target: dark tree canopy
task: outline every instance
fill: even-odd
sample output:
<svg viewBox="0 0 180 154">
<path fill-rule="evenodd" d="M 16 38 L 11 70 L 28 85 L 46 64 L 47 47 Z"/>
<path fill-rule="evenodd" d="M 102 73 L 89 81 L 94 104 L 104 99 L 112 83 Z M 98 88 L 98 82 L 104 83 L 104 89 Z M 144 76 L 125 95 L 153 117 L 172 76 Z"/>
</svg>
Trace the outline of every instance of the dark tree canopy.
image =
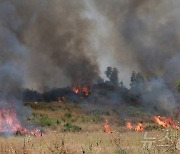
<svg viewBox="0 0 180 154">
<path fill-rule="evenodd" d="M 131 85 L 131 90 L 135 91 L 139 91 L 140 93 L 140 91 L 145 89 L 145 82 L 144 78 L 140 73 L 136 73 L 134 70 L 132 73 L 130 87 Z"/>
<path fill-rule="evenodd" d="M 118 85 L 119 84 L 119 80 L 118 76 L 119 72 L 117 68 L 116 67 L 112 68 L 114 67 L 107 67 L 107 71 L 106 69 L 105 73 L 111 84 L 112 83 L 114 85 Z"/>
</svg>

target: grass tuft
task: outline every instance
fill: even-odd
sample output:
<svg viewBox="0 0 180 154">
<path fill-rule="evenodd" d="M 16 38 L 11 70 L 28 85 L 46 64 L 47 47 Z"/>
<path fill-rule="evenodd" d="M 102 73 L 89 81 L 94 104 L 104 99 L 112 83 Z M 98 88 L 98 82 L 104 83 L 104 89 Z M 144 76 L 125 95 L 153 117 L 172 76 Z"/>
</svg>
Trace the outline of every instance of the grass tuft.
<svg viewBox="0 0 180 154">
<path fill-rule="evenodd" d="M 64 126 L 63 131 L 66 132 L 78 132 L 82 130 L 81 127 L 74 125 L 71 123 L 68 123 L 64 124 Z"/>
</svg>

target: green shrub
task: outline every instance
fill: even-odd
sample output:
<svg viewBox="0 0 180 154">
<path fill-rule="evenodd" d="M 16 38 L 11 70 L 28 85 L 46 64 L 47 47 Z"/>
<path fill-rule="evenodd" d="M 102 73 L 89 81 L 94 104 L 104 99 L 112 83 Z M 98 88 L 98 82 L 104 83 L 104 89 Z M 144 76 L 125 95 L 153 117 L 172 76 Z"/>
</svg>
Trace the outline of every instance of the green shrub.
<svg viewBox="0 0 180 154">
<path fill-rule="evenodd" d="M 100 116 L 102 115 L 94 115 L 93 118 L 93 122 L 101 122 L 105 120 Z"/>
<path fill-rule="evenodd" d="M 53 124 L 52 120 L 47 116 L 46 117 L 44 116 L 40 119 L 39 124 L 42 126 L 52 126 Z"/>
<path fill-rule="evenodd" d="M 102 115 L 95 115 L 91 116 L 82 116 L 78 117 L 78 120 L 85 123 L 90 122 L 100 122 L 104 120 L 101 116 Z"/>
<path fill-rule="evenodd" d="M 125 150 L 121 148 L 119 148 L 117 152 L 119 154 L 127 154 Z"/>
<path fill-rule="evenodd" d="M 42 103 L 36 103 L 38 104 L 32 103 L 30 104 L 31 108 L 37 110 L 49 110 L 51 108 L 46 104 L 48 103 L 44 103 L 40 102 Z"/>
<path fill-rule="evenodd" d="M 153 130 L 157 130 L 161 128 L 157 125 L 147 125 L 145 128 L 145 130 L 149 131 Z"/>
<path fill-rule="evenodd" d="M 49 116 L 47 114 L 37 113 L 32 113 L 33 116 L 28 118 L 28 121 L 35 122 L 33 123 L 40 124 L 41 119 L 43 122 L 44 120 L 45 119 Z"/>
<path fill-rule="evenodd" d="M 78 120 L 85 123 L 88 122 L 92 122 L 93 121 L 91 117 L 89 116 L 80 116 L 79 115 Z"/>
<path fill-rule="evenodd" d="M 63 131 L 66 132 L 77 132 L 81 131 L 81 127 L 74 125 L 70 123 L 66 123 L 65 125 L 64 123 L 64 127 Z"/>
<path fill-rule="evenodd" d="M 65 115 L 63 115 L 69 119 L 72 117 L 71 113 L 65 113 Z"/>
<path fill-rule="evenodd" d="M 93 111 L 89 111 L 88 114 L 99 115 L 105 115 L 109 116 L 110 114 L 110 112 L 109 111 L 101 110 L 91 110 Z"/>
<path fill-rule="evenodd" d="M 61 118 L 59 116 L 56 120 L 56 124 L 58 125 L 61 124 Z"/>
</svg>

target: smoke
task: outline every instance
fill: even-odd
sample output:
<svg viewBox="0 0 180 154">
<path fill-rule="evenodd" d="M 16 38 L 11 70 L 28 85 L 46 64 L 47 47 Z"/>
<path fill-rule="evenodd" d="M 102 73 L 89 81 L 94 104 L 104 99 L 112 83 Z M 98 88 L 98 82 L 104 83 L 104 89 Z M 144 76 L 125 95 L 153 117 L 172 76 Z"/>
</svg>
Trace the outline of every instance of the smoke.
<svg viewBox="0 0 180 154">
<path fill-rule="evenodd" d="M 127 86 L 127 77 L 129 80 L 130 73 L 134 70 L 141 72 L 148 82 L 149 90 L 148 97 L 142 90 L 141 94 L 144 102 L 149 102 L 144 104 L 148 108 L 154 107 L 167 112 L 172 111 L 177 108 L 177 103 L 176 99 L 174 95 L 174 91 L 176 86 L 176 81 L 179 80 L 180 74 L 180 67 L 179 61 L 180 57 L 179 52 L 180 47 L 179 20 L 179 10 L 180 2 L 176 0 L 171 1 L 165 0 L 156 1 L 154 0 L 150 1 L 146 0 L 132 0 L 134 1 L 116 0 L 111 1 L 105 0 L 101 0 L 99 1 L 95 1 L 97 10 L 106 18 L 106 22 L 111 23 L 112 27 L 110 29 L 108 26 L 107 34 L 106 43 L 104 48 L 109 47 L 111 48 L 110 52 L 114 60 L 113 63 L 119 67 L 120 73 L 120 77 L 125 83 Z"/>
<path fill-rule="evenodd" d="M 167 113 L 168 112 L 173 112 L 176 108 L 177 107 L 176 100 L 172 91 L 168 88 L 166 83 L 164 83 L 164 80 L 155 78 L 157 79 L 153 79 L 148 83 L 149 85 L 149 93 L 143 93 L 142 96 L 143 102 L 146 102 L 143 105 L 147 106 L 145 107 L 151 110 L 154 108 Z"/>
<path fill-rule="evenodd" d="M 21 89 L 23 85 L 23 81 L 24 79 L 23 77 L 25 69 L 24 60 L 26 58 L 28 50 L 24 44 L 20 41 L 19 40 L 15 32 L 17 30 L 20 28 L 21 22 L 19 18 L 16 13 L 15 7 L 10 3 L 7 1 L 3 2 L 1 2 L 0 9 L 0 38 L 1 42 L 0 47 L 0 92 L 5 94 L 9 94 L 14 93 Z"/>
<path fill-rule="evenodd" d="M 96 59 L 95 55 L 92 55 L 93 48 L 89 44 L 88 40 L 88 36 L 91 31 L 91 22 L 87 19 L 83 19 L 80 14 L 83 10 L 82 1 L 71 2 L 65 1 L 59 1 L 55 0 L 51 2 L 47 1 L 47 8 L 37 16 L 35 21 L 31 24 L 25 34 L 25 40 L 27 44 L 31 49 L 31 55 L 29 63 L 29 69 L 32 75 L 34 75 L 30 78 L 35 80 L 39 79 L 41 84 L 49 84 L 46 86 L 54 86 L 58 84 L 80 82 L 91 82 L 98 74 L 98 67 L 96 63 Z M 35 68 L 36 66 L 40 66 L 36 69 Z M 35 73 L 38 76 L 34 76 Z"/>
<path fill-rule="evenodd" d="M 84 9 L 83 2 L 80 0 L 73 2 L 62 0 L 55 0 L 50 1 L 34 0 L 30 1 L 16 0 L 14 1 L 1 1 L 1 9 L 0 7 L 1 15 L 1 32 L 0 36 L 2 41 L 4 42 L 1 47 L 1 56 L 2 70 L 0 74 L 3 74 L 1 81 L 3 84 L 4 78 L 11 81 L 7 83 L 13 86 L 11 87 L 23 86 L 40 90 L 45 87 L 66 86 L 75 82 L 92 82 L 92 80 L 98 76 L 98 67 L 96 61 L 96 55 L 90 53 L 94 50 L 89 43 L 88 36 L 91 32 L 92 24 L 89 20 L 82 17 L 81 13 Z M 1 84 L 2 88 L 7 86 Z"/>
<path fill-rule="evenodd" d="M 126 85 L 129 84 L 130 75 L 133 70 L 142 72 L 145 77 L 150 81 L 157 77 L 165 81 L 157 83 L 167 90 L 165 90 L 163 96 L 171 93 L 169 87 L 174 87 L 176 81 L 180 77 L 179 60 L 180 56 L 179 51 L 180 47 L 179 38 L 179 10 L 180 2 L 176 0 L 161 0 L 157 2 L 156 0 L 101 0 L 71 0 L 33 0 L 29 1 L 19 0 L 0 0 L 0 65 L 0 91 L 6 93 L 14 93 L 17 89 L 26 88 L 31 88 L 41 90 L 46 87 L 50 88 L 55 87 L 67 86 L 76 82 L 91 82 L 103 72 L 107 66 L 114 65 L 118 66 L 120 74 L 120 78 L 124 81 Z M 164 86 L 165 82 L 169 86 Z"/>
<path fill-rule="evenodd" d="M 142 72 L 144 76 L 148 79 L 155 77 L 161 77 L 169 83 L 175 86 L 175 82 L 179 79 L 180 73 L 179 64 L 178 60 L 179 58 L 179 47 L 180 49 L 179 40 L 179 22 L 178 7 L 180 4 L 180 2 L 176 0 L 171 1 L 165 0 L 156 1 L 154 0 L 150 1 L 144 0 L 122 1 L 101 1 L 101 0 L 97 2 L 98 9 L 105 15 L 107 20 L 115 26 L 110 30 L 113 32 L 108 32 L 111 39 L 113 38 L 117 40 L 111 40 L 107 46 L 112 45 L 113 41 L 114 50 L 113 54 L 115 60 L 116 58 L 116 63 L 127 68 L 133 69 Z"/>
<path fill-rule="evenodd" d="M 34 0 L 28 2 L 20 0 L 13 1 L 1 1 L 1 26 L 1 36 L 6 38 L 1 38 L 4 42 L 7 38 L 11 45 L 5 44 L 4 47 L 13 48 L 13 52 L 19 57 L 18 54 L 28 54 L 27 58 L 20 56 L 24 66 L 26 65 L 26 72 L 20 73 L 25 75 L 25 85 L 37 89 L 44 86 L 51 87 L 58 85 L 63 86 L 78 81 L 91 81 L 98 76 L 99 67 L 102 75 L 106 67 L 112 65 L 117 65 L 120 70 L 120 76 L 128 84 L 130 73 L 134 70 L 140 71 L 148 79 L 156 76 L 160 76 L 164 79 L 173 84 L 172 80 L 176 81 L 180 74 L 180 70 L 178 66 L 179 48 L 179 33 L 178 29 L 179 25 L 178 8 L 179 2 L 175 0 L 172 3 L 166 0 L 157 3 L 155 0 L 151 1 L 138 0 L 126 1 L 120 0 L 106 1 L 74 0 L 76 1 L 54 0 L 50 1 Z M 175 68 L 174 72 L 169 73 L 170 68 Z M 8 58 L 15 57 L 9 54 Z M 1 57 L 4 56 L 3 51 Z"/>
</svg>

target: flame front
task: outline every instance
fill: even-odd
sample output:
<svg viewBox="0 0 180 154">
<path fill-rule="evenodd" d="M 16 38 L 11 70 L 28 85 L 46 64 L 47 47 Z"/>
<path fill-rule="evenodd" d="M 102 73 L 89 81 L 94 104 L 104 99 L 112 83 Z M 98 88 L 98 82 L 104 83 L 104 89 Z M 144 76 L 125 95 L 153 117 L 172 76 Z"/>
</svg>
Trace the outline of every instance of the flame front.
<svg viewBox="0 0 180 154">
<path fill-rule="evenodd" d="M 136 127 L 135 126 L 135 131 L 143 131 L 144 129 L 141 123 L 138 123 Z"/>
<path fill-rule="evenodd" d="M 112 133 L 112 131 L 109 126 L 108 121 L 109 120 L 105 120 L 104 127 L 104 132 L 108 133 Z"/>
<path fill-rule="evenodd" d="M 58 97 L 57 99 L 58 103 L 61 103 L 65 98 L 65 96 L 61 97 Z"/>
<path fill-rule="evenodd" d="M 89 94 L 89 90 L 88 86 L 83 86 L 82 89 L 82 93 L 84 93 L 87 97 Z"/>
<path fill-rule="evenodd" d="M 42 134 L 39 129 L 29 130 L 22 126 L 17 118 L 15 110 L 13 107 L 12 103 L 9 109 L 5 108 L 7 109 L 0 109 L 0 133 L 12 133 L 14 134 L 18 132 L 21 134 L 27 134 L 37 136 L 41 136 Z"/>
<path fill-rule="evenodd" d="M 127 121 L 129 122 L 126 122 L 126 127 L 131 130 L 132 128 L 133 130 L 133 127 L 131 123 L 132 122 Z"/>
<path fill-rule="evenodd" d="M 71 89 L 75 92 L 74 93 L 78 94 L 79 93 L 79 89 L 75 87 L 74 87 Z"/>
<path fill-rule="evenodd" d="M 135 129 L 133 130 L 138 131 L 144 131 L 143 125 L 140 123 L 138 123 L 138 124 L 134 126 L 130 123 L 132 122 L 127 121 L 126 123 L 126 127 L 131 130 Z"/>
<path fill-rule="evenodd" d="M 175 124 L 171 118 L 169 116 L 169 118 L 162 116 L 164 117 L 160 116 L 153 116 L 153 120 L 160 126 L 161 126 L 165 128 L 169 126 L 173 127 L 172 128 L 180 130 L 180 127 L 176 125 Z"/>
<path fill-rule="evenodd" d="M 89 86 L 88 85 L 84 85 L 82 86 L 79 84 L 76 85 L 78 86 L 73 86 L 72 89 L 75 94 L 82 94 L 86 96 L 90 95 L 89 94 Z"/>
</svg>

